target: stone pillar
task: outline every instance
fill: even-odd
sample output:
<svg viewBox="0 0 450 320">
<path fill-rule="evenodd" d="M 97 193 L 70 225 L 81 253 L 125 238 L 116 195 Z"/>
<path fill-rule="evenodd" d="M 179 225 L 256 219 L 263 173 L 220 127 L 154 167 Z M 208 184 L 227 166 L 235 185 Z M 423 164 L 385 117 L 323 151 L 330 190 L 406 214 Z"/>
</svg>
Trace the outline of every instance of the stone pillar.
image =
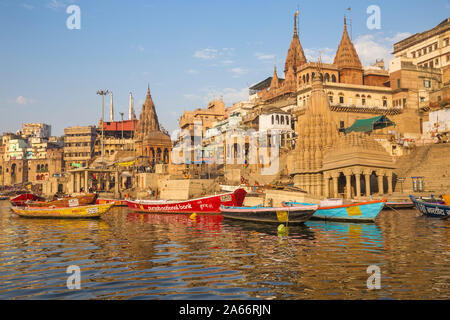
<svg viewBox="0 0 450 320">
<path fill-rule="evenodd" d="M 361 177 L 360 173 L 355 173 L 356 187 L 356 198 L 360 198 L 361 196 L 361 190 L 360 175 Z"/>
<path fill-rule="evenodd" d="M 338 182 L 339 172 L 334 172 L 333 174 L 332 172 L 333 186 L 333 197 L 336 198 L 338 197 Z"/>
<path fill-rule="evenodd" d="M 345 172 L 346 184 L 346 195 L 347 199 L 351 199 L 352 195 L 351 194 L 351 173 L 347 172 Z"/>
<path fill-rule="evenodd" d="M 379 195 L 382 195 L 384 191 L 384 185 L 383 181 L 384 173 L 383 171 L 376 171 L 378 182 L 378 191 Z"/>
<path fill-rule="evenodd" d="M 119 197 L 119 173 L 117 170 L 115 173 L 115 178 L 114 191 L 115 197 Z"/>
<path fill-rule="evenodd" d="M 388 187 L 388 193 L 391 194 L 393 193 L 393 182 L 392 177 L 393 179 L 393 173 L 392 171 L 388 171 L 387 173 Z"/>
<path fill-rule="evenodd" d="M 364 172 L 365 179 L 366 191 L 366 196 L 369 197 L 370 197 L 371 193 L 370 180 L 371 173 L 370 173 L 366 171 L 367 172 Z"/>
<path fill-rule="evenodd" d="M 89 172 L 86 170 L 84 174 L 84 189 L 87 194 L 89 188 L 88 186 L 88 182 Z"/>
<path fill-rule="evenodd" d="M 360 198 L 361 196 L 361 185 L 360 181 L 361 173 L 361 169 L 359 168 L 355 168 L 354 167 L 353 172 L 355 176 L 356 188 L 356 198 Z"/>
<path fill-rule="evenodd" d="M 328 174 L 324 174 L 323 178 L 324 182 L 324 195 L 327 199 L 328 198 L 330 193 L 329 190 L 329 178 Z"/>
</svg>

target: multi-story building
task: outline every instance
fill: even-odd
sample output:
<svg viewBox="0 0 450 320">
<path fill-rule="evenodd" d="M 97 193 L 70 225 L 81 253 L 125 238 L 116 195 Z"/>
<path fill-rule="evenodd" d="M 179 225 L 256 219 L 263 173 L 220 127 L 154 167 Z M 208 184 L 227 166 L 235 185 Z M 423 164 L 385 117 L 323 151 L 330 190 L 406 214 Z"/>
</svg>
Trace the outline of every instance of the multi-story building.
<svg viewBox="0 0 450 320">
<path fill-rule="evenodd" d="M 69 127 L 64 129 L 64 156 L 65 168 L 69 169 L 73 167 L 82 167 L 87 166 L 89 161 L 93 158 L 94 154 L 94 147 L 97 134 L 95 126 L 76 126 L 74 127 Z"/>
<path fill-rule="evenodd" d="M 134 151 L 134 136 L 136 127 L 138 120 L 134 119 L 135 120 L 129 120 L 106 122 L 103 123 L 103 141 L 104 155 L 109 156 L 113 155 L 119 151 Z M 99 128 L 97 130 L 97 138 L 95 142 L 95 155 L 100 157 L 101 153 L 102 137 L 102 132 L 101 128 L 102 124 L 100 120 L 99 124 Z"/>
<path fill-rule="evenodd" d="M 47 124 L 41 123 L 25 123 L 27 124 L 23 124 L 21 132 L 22 132 L 22 136 L 25 140 L 31 137 L 35 137 L 45 139 L 49 139 L 51 135 L 51 126 Z"/>
<path fill-rule="evenodd" d="M 412 59 L 412 63 L 420 67 L 431 68 L 441 68 L 450 64 L 450 18 L 447 18 L 435 27 L 421 33 L 417 33 L 405 39 L 394 44 L 394 57 L 406 57 Z"/>
<path fill-rule="evenodd" d="M 225 117 L 225 105 L 223 100 L 212 100 L 206 108 L 198 108 L 193 111 L 184 111 L 183 115 L 180 117 L 179 122 L 180 129 L 187 130 L 193 137 L 194 129 L 194 122 L 200 122 L 201 124 L 202 132 L 203 136 L 207 130 L 213 127 L 213 125 L 215 122 L 223 120 Z"/>
</svg>

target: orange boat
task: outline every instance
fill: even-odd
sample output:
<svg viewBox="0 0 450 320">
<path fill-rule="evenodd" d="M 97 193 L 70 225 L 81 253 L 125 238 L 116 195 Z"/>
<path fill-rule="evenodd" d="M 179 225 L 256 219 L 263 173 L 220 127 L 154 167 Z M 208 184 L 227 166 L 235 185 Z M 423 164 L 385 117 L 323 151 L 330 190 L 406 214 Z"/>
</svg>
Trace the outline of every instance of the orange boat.
<svg viewBox="0 0 450 320">
<path fill-rule="evenodd" d="M 61 198 L 56 200 L 48 201 L 28 201 L 23 204 L 27 207 L 47 207 L 60 208 L 71 207 L 84 206 L 89 205 L 94 203 L 98 195 L 94 193 L 84 194 L 78 196 Z"/>
</svg>

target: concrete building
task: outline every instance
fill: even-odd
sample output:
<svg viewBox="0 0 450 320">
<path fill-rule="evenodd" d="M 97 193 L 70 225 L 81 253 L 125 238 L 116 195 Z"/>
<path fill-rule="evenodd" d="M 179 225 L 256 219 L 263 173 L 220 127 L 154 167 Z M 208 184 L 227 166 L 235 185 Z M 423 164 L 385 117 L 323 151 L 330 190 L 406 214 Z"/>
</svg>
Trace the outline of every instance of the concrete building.
<svg viewBox="0 0 450 320">
<path fill-rule="evenodd" d="M 405 39 L 394 44 L 394 56 L 411 58 L 414 65 L 426 68 L 441 68 L 450 64 L 450 18 L 447 18 L 435 27 L 420 33 L 417 33 Z"/>
<path fill-rule="evenodd" d="M 66 170 L 75 167 L 84 167 L 88 165 L 89 161 L 93 158 L 94 154 L 94 147 L 97 134 L 95 126 L 76 126 L 74 127 L 69 127 L 64 129 L 64 158 L 65 166 Z"/>
<path fill-rule="evenodd" d="M 47 124 L 41 123 L 27 123 L 23 125 L 21 130 L 22 134 L 22 138 L 27 139 L 33 137 L 45 139 L 49 139 L 51 135 L 51 126 Z"/>
</svg>

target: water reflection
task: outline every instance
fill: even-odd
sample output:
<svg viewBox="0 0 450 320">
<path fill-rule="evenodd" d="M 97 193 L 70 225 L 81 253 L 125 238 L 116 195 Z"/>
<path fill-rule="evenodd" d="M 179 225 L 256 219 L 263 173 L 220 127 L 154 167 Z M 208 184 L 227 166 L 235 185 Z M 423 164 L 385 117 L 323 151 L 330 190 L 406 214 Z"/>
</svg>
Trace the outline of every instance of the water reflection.
<svg viewBox="0 0 450 320">
<path fill-rule="evenodd" d="M 412 299 L 449 298 L 448 279 L 450 274 L 448 253 L 450 221 L 417 217 L 414 210 L 397 212 L 390 211 L 382 212 L 376 224 L 358 224 L 309 221 L 304 226 L 289 226 L 286 234 L 279 234 L 276 226 L 222 219 L 220 215 L 198 215 L 195 220 L 186 215 L 151 215 L 128 212 L 127 208 L 115 208 L 100 220 L 70 220 L 24 219 L 13 215 L 7 206 L 0 202 L 0 298 L 83 299 L 179 299 L 377 299 L 381 298 Z M 82 278 L 82 290 L 67 290 L 65 269 L 72 264 L 80 265 Z M 367 267 L 373 264 L 380 266 L 382 275 L 381 290 L 366 289 Z"/>
</svg>

